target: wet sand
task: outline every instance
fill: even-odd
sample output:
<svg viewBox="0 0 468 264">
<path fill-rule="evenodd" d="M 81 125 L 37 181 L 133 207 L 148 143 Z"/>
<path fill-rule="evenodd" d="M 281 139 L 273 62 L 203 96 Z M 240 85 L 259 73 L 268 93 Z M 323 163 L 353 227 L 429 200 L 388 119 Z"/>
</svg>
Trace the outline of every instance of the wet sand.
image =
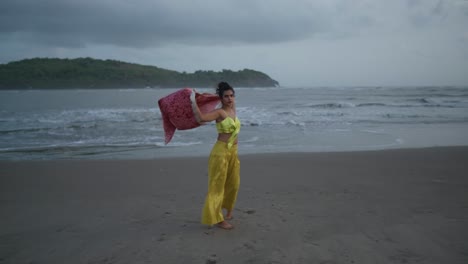
<svg viewBox="0 0 468 264">
<path fill-rule="evenodd" d="M 0 162 L 0 263 L 243 263 L 468 263 L 468 147 L 437 148 L 333 153 L 290 153 L 247 155 L 241 156 L 241 186 L 233 221 L 236 229 L 228 231 L 200 225 L 200 217 L 207 186 L 207 157 L 116 161 L 42 161 Z"/>
</svg>

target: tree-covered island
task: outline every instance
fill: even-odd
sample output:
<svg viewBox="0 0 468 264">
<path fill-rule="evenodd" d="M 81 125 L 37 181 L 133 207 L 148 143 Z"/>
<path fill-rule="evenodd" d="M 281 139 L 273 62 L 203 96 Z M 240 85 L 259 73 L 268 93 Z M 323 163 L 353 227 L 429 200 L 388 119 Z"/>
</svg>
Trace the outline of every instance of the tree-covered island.
<svg viewBox="0 0 468 264">
<path fill-rule="evenodd" d="M 212 87 L 220 81 L 226 81 L 236 87 L 274 87 L 280 84 L 262 72 L 246 69 L 238 71 L 224 70 L 220 72 L 199 70 L 193 73 L 179 72 L 156 67 L 113 60 L 101 60 L 90 58 L 64 59 L 51 58 L 34 58 L 11 62 L 4 64 L 0 64 L 0 89 L 59 89 L 78 88 L 82 89 L 121 88 L 167 88 L 190 87 Z"/>
</svg>

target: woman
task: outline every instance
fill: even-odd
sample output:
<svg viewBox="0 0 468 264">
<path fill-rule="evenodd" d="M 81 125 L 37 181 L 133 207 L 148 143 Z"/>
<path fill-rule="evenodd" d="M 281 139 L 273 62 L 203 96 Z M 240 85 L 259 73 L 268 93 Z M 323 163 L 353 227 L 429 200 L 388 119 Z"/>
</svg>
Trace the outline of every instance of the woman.
<svg viewBox="0 0 468 264">
<path fill-rule="evenodd" d="M 209 225 L 217 224 L 218 227 L 225 229 L 232 229 L 233 225 L 226 221 L 232 219 L 232 213 L 236 200 L 240 182 L 240 164 L 237 151 L 237 136 L 240 130 L 240 122 L 236 115 L 235 100 L 235 91 L 227 82 L 220 82 L 216 91 L 222 102 L 222 107 L 207 113 L 202 114 L 195 102 L 195 113 L 199 122 L 208 122 L 216 120 L 216 126 L 218 133 L 217 141 L 213 147 L 209 158 L 208 171 L 208 192 L 206 197 L 202 215 L 202 223 Z M 226 209 L 226 217 L 223 216 L 222 209 Z"/>
</svg>

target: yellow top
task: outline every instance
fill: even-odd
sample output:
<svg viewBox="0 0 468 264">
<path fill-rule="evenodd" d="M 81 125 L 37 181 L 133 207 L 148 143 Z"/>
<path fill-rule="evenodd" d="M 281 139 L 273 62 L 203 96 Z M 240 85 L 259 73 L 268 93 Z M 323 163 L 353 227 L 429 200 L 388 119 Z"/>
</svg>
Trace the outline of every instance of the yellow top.
<svg viewBox="0 0 468 264">
<path fill-rule="evenodd" d="M 231 148 L 237 136 L 240 131 L 241 124 L 239 119 L 237 117 L 234 119 L 228 116 L 225 119 L 220 122 L 216 123 L 216 126 L 218 133 L 231 133 L 231 135 L 227 143 L 228 143 L 228 148 Z"/>
</svg>

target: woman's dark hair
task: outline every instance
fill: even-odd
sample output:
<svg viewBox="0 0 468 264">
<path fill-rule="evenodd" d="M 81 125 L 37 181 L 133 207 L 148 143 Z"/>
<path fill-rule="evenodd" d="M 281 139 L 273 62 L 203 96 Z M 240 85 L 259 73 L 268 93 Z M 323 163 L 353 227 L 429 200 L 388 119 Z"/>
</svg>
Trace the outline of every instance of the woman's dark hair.
<svg viewBox="0 0 468 264">
<path fill-rule="evenodd" d="M 216 94 L 221 98 L 222 98 L 225 91 L 230 90 L 235 94 L 233 87 L 232 87 L 226 82 L 220 82 L 217 87 L 216 90 Z"/>
</svg>

